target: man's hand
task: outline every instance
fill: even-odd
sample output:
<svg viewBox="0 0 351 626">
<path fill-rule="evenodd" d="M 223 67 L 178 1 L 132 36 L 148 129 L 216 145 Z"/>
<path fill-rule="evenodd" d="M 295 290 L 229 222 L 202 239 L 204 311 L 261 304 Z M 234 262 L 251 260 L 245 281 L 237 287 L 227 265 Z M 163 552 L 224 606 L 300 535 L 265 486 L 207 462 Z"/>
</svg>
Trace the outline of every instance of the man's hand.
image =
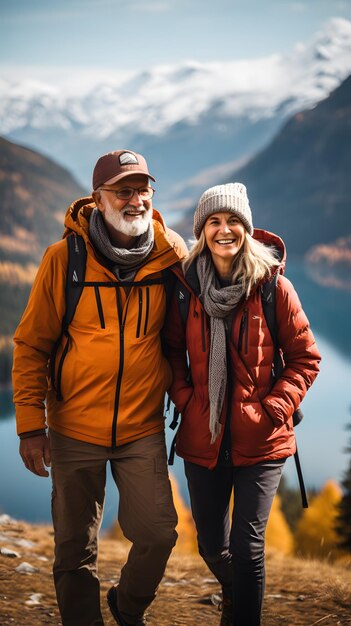
<svg viewBox="0 0 351 626">
<path fill-rule="evenodd" d="M 50 446 L 48 437 L 44 434 L 21 439 L 20 444 L 20 455 L 27 469 L 38 476 L 47 477 L 49 476 L 49 472 L 45 468 L 45 466 L 49 467 L 51 459 L 50 452 Z"/>
</svg>

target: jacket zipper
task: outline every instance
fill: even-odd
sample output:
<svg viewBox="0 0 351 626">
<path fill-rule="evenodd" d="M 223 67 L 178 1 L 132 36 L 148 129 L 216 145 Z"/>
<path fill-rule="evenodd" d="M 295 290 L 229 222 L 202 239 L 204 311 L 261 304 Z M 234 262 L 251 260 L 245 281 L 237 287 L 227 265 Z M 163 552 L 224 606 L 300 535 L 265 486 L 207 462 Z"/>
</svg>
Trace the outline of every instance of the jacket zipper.
<svg viewBox="0 0 351 626">
<path fill-rule="evenodd" d="M 140 336 L 140 330 L 142 314 L 142 306 L 143 302 L 142 297 L 142 290 L 140 286 L 138 289 L 138 299 L 139 303 L 138 318 L 137 325 L 136 338 L 139 338 Z"/>
<path fill-rule="evenodd" d="M 247 354 L 248 350 L 248 310 L 249 309 L 245 308 L 243 314 L 240 325 L 239 335 L 238 348 L 238 352 L 241 353 L 242 351 L 243 339 L 244 341 L 244 353 Z"/>
<path fill-rule="evenodd" d="M 148 286 L 146 288 L 146 310 L 145 315 L 144 332 L 144 336 L 145 336 L 147 332 L 147 328 L 149 315 L 150 297 L 150 290 Z"/>
<path fill-rule="evenodd" d="M 105 322 L 104 318 L 102 305 L 99 288 L 96 284 L 94 288 L 96 300 L 101 327 L 103 329 L 105 329 Z"/>
<path fill-rule="evenodd" d="M 118 288 L 116 288 L 116 301 L 118 317 L 119 321 L 120 333 L 120 340 L 119 363 L 119 368 L 116 386 L 114 409 L 113 421 L 112 426 L 112 449 L 115 450 L 117 446 L 116 445 L 116 438 L 117 422 L 119 401 L 121 388 L 121 384 L 123 372 L 124 362 L 124 322 L 122 316 L 123 315 L 119 292 Z M 126 310 L 125 319 L 127 312 Z"/>
</svg>

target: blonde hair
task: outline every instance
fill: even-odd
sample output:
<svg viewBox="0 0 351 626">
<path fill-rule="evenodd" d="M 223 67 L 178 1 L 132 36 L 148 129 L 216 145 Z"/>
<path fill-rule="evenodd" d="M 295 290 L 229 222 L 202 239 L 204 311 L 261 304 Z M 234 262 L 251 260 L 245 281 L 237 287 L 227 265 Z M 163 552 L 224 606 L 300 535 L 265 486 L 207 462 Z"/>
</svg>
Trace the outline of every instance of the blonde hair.
<svg viewBox="0 0 351 626">
<path fill-rule="evenodd" d="M 233 261 L 231 280 L 232 284 L 242 282 L 244 289 L 245 296 L 248 297 L 254 286 L 263 279 L 269 276 L 272 272 L 272 270 L 280 265 L 280 261 L 275 250 L 254 239 L 246 230 L 245 232 L 245 239 L 243 245 Z M 203 228 L 199 238 L 194 244 L 190 251 L 189 255 L 183 262 L 183 269 L 185 273 L 191 264 L 207 247 L 204 230 Z"/>
</svg>

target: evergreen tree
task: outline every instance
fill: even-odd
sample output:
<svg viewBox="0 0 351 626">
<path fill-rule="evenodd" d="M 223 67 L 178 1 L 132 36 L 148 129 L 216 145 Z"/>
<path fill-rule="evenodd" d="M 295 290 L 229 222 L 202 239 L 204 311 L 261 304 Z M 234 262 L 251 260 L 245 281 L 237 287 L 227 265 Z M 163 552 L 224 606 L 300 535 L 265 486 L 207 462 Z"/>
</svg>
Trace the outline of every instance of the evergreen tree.
<svg viewBox="0 0 351 626">
<path fill-rule="evenodd" d="M 346 550 L 351 551 L 351 457 L 350 459 L 348 468 L 344 474 L 342 482 L 343 494 L 338 509 L 338 514 L 336 522 L 336 531 L 339 538 L 339 545 Z M 345 452 L 351 453 L 351 440 Z M 346 426 L 346 430 L 351 430 L 351 424 Z"/>
</svg>

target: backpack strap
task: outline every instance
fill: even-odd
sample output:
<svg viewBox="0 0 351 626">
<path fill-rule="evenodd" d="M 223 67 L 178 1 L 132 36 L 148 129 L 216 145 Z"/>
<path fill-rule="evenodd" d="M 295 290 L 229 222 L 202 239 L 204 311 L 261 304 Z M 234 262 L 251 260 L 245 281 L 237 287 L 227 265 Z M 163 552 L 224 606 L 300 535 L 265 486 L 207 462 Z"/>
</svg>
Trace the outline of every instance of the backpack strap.
<svg viewBox="0 0 351 626">
<path fill-rule="evenodd" d="M 183 329 L 185 333 L 187 319 L 189 311 L 190 303 L 190 292 L 186 289 L 181 281 L 177 278 L 174 290 L 175 295 Z M 168 464 L 173 465 L 174 461 L 176 442 L 176 437 L 177 433 L 175 433 L 171 444 L 170 451 L 168 459 Z M 172 430 L 176 430 L 178 425 L 180 412 L 174 406 L 173 413 L 173 418 L 170 427 Z M 191 377 L 190 366 L 188 376 L 190 379 Z"/>
<path fill-rule="evenodd" d="M 177 288 L 177 298 L 178 308 L 182 324 L 184 331 L 185 331 L 189 310 L 190 304 L 190 293 L 184 286 L 180 281 L 178 281 Z"/>
<path fill-rule="evenodd" d="M 279 272 L 276 272 L 271 280 L 266 281 L 261 287 L 261 298 L 263 310 L 266 322 L 272 338 L 274 346 L 274 354 L 272 370 L 273 380 L 279 379 L 284 368 L 284 364 L 280 349 L 278 338 L 278 332 L 276 320 L 276 311 L 275 307 L 276 301 L 276 288 L 278 280 Z M 308 502 L 300 461 L 297 447 L 294 457 L 299 483 L 303 508 L 308 508 Z M 299 407 L 293 414 L 293 426 L 299 425 L 303 418 L 303 413 Z"/>
<path fill-rule="evenodd" d="M 51 384 L 56 391 L 57 400 L 62 401 L 61 384 L 61 373 L 64 360 L 69 348 L 70 338 L 68 328 L 73 318 L 83 289 L 85 274 L 87 253 L 85 243 L 83 237 L 73 233 L 66 238 L 68 251 L 68 259 L 66 280 L 65 293 L 65 313 L 62 321 L 61 332 L 53 348 L 50 358 Z M 63 334 L 66 338 L 66 342 L 57 370 L 57 380 L 55 380 L 55 366 L 57 353 Z"/>
<path fill-rule="evenodd" d="M 281 376 L 284 366 L 279 344 L 278 339 L 278 333 L 276 321 L 275 307 L 276 301 L 276 289 L 278 277 L 278 272 L 276 272 L 271 280 L 264 282 L 261 287 L 261 296 L 263 311 L 268 328 L 273 341 L 274 349 L 274 353 L 272 373 L 275 380 Z"/>
<path fill-rule="evenodd" d="M 62 333 L 66 334 L 68 327 L 72 321 L 83 289 L 83 285 L 85 276 L 87 252 L 84 240 L 82 236 L 73 233 L 67 237 L 68 255 L 68 267 L 67 271 L 65 296 L 66 304 L 66 309 L 62 324 Z"/>
<path fill-rule="evenodd" d="M 166 270 L 162 270 L 162 281 L 164 285 L 166 297 L 166 315 L 170 308 L 173 295 L 175 286 L 177 279 L 176 274 L 169 268 L 164 269 Z"/>
</svg>

